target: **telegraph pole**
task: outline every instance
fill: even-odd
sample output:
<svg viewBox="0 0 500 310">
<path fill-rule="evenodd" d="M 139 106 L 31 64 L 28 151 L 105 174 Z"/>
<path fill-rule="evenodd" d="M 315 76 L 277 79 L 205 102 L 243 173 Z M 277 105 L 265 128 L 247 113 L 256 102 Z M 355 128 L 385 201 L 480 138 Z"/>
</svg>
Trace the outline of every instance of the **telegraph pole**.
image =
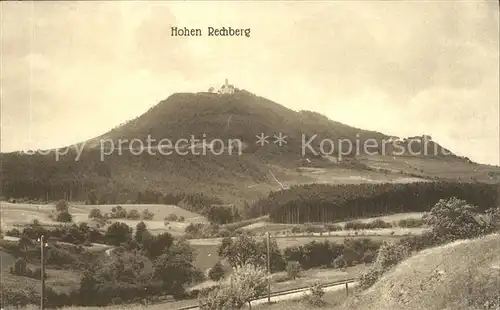
<svg viewBox="0 0 500 310">
<path fill-rule="evenodd" d="M 268 303 L 272 302 L 271 301 L 270 299 L 271 297 L 271 280 L 270 255 L 270 234 L 271 233 L 267 232 L 267 261 L 268 279 Z"/>
<path fill-rule="evenodd" d="M 41 251 L 40 249 L 41 259 L 41 292 L 40 297 L 41 295 L 40 302 L 40 309 L 43 310 L 44 308 L 44 301 L 45 281 L 45 276 L 44 257 L 44 248 L 45 246 L 44 237 L 45 236 L 41 235 L 40 239 Z"/>
</svg>

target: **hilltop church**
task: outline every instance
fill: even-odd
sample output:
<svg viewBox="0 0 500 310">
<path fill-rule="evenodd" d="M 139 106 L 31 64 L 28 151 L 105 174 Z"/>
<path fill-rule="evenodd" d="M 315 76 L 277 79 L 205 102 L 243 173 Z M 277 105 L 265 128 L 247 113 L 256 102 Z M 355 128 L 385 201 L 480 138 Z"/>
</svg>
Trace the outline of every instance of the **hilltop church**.
<svg viewBox="0 0 500 310">
<path fill-rule="evenodd" d="M 226 84 L 222 85 L 219 91 L 220 94 L 233 94 L 235 89 L 234 90 L 234 86 L 228 83 L 228 79 L 226 77 L 225 83 Z"/>
<path fill-rule="evenodd" d="M 235 90 L 235 87 L 232 85 L 228 83 L 228 79 L 226 77 L 225 84 L 220 87 L 217 92 L 219 94 L 234 94 Z M 216 90 L 212 87 L 210 87 L 209 92 L 212 93 Z"/>
</svg>

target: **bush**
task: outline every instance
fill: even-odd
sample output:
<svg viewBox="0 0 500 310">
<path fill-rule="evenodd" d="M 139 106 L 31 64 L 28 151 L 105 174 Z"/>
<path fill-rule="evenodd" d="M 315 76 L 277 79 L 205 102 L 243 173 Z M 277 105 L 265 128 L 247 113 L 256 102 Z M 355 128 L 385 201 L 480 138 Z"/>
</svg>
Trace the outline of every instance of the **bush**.
<svg viewBox="0 0 500 310">
<path fill-rule="evenodd" d="M 67 211 L 63 211 L 59 213 L 58 213 L 56 217 L 56 221 L 61 222 L 72 222 L 72 215 Z"/>
<path fill-rule="evenodd" d="M 351 221 L 346 223 L 344 227 L 347 230 L 354 230 L 371 229 L 384 228 L 388 228 L 392 227 L 392 225 L 380 219 L 377 219 L 366 223 L 359 221 Z"/>
<path fill-rule="evenodd" d="M 11 274 L 19 276 L 25 276 L 27 275 L 29 270 L 28 268 L 26 259 L 22 258 L 18 258 L 10 269 Z"/>
<path fill-rule="evenodd" d="M 127 243 L 132 237 L 132 230 L 129 226 L 124 223 L 120 222 L 116 222 L 111 225 L 108 228 L 104 237 L 109 244 L 117 246 L 121 244 L 122 243 Z"/>
<path fill-rule="evenodd" d="M 172 213 L 173 214 L 170 214 L 164 218 L 164 220 L 169 221 L 171 221 L 176 222 L 178 219 L 177 215 Z"/>
<path fill-rule="evenodd" d="M 59 200 L 56 205 L 55 208 L 57 212 L 67 212 L 69 209 L 69 207 L 66 201 L 64 200 Z"/>
<path fill-rule="evenodd" d="M 93 208 L 89 213 L 88 217 L 91 219 L 100 219 L 104 216 L 103 215 L 100 209 L 96 208 Z"/>
<path fill-rule="evenodd" d="M 202 236 L 200 236 L 203 229 L 204 225 L 200 223 L 190 223 L 185 229 L 185 233 L 187 238 L 199 238 Z"/>
<path fill-rule="evenodd" d="M 147 220 L 153 220 L 154 216 L 154 213 L 149 211 L 150 210 L 147 209 L 143 210 L 142 215 L 141 213 L 142 219 Z"/>
<path fill-rule="evenodd" d="M 381 275 L 404 259 L 410 256 L 411 252 L 409 247 L 405 244 L 392 243 L 384 242 L 378 251 L 375 261 L 366 272 L 361 275 L 359 279 L 359 287 L 362 289 L 366 289 L 372 286 L 378 279 Z"/>
<path fill-rule="evenodd" d="M 224 269 L 220 261 L 218 261 L 210 270 L 208 274 L 209 278 L 214 281 L 217 281 L 221 279 L 224 275 Z"/>
<path fill-rule="evenodd" d="M 222 206 L 213 205 L 203 208 L 202 213 L 205 217 L 206 216 L 210 223 L 221 224 L 225 224 L 230 223 L 234 220 L 233 215 L 232 209 L 228 207 Z"/>
<path fill-rule="evenodd" d="M 37 291 L 35 291 L 35 288 L 29 286 L 21 289 L 6 287 L 3 282 L 0 282 L 0 290 L 2 298 L 0 298 L 0 307 L 5 309 L 7 306 L 20 307 L 39 303 L 40 297 Z"/>
<path fill-rule="evenodd" d="M 380 219 L 376 219 L 368 223 L 368 225 L 369 229 L 384 228 L 391 228 L 392 226 L 393 225 Z"/>
<path fill-rule="evenodd" d="M 430 212 L 424 215 L 424 219 L 425 223 L 432 227 L 432 230 L 435 236 L 442 242 L 450 242 L 459 239 L 467 239 L 476 237 L 484 233 L 484 227 L 476 218 L 478 214 L 478 207 L 469 204 L 465 201 L 454 197 L 446 200 L 444 199 L 439 200 L 431 209 Z"/>
<path fill-rule="evenodd" d="M 298 277 L 300 276 L 301 271 L 301 267 L 299 263 L 295 261 L 289 261 L 286 268 L 287 274 L 289 278 L 294 280 Z"/>
<path fill-rule="evenodd" d="M 410 218 L 408 219 L 402 219 L 397 222 L 397 226 L 399 227 L 406 228 L 419 228 L 425 225 L 425 223 L 423 219 L 420 219 Z"/>
<path fill-rule="evenodd" d="M 309 294 L 304 296 L 304 300 L 308 302 L 310 306 L 317 307 L 321 307 L 325 305 L 325 301 L 323 299 L 325 293 L 320 283 L 318 282 L 317 282 L 311 286 L 309 290 Z"/>
<path fill-rule="evenodd" d="M 325 229 L 328 231 L 339 231 L 343 230 L 342 226 L 335 224 L 325 224 Z"/>
<path fill-rule="evenodd" d="M 108 215 L 112 218 L 117 219 L 123 219 L 127 217 L 127 211 L 122 207 L 119 205 L 117 206 L 112 208 L 112 211 L 110 215 Z"/>
<path fill-rule="evenodd" d="M 18 258 L 14 264 L 15 265 L 10 267 L 10 273 L 17 276 L 22 276 L 40 280 L 41 278 L 41 268 L 37 268 L 34 270 L 32 270 L 28 267 L 27 262 L 25 258 Z M 45 278 L 47 278 L 47 274 L 45 272 Z"/>
<path fill-rule="evenodd" d="M 127 219 L 136 220 L 140 219 L 141 215 L 140 214 L 136 209 L 133 209 L 128 211 L 126 217 Z"/>
<path fill-rule="evenodd" d="M 332 267 L 337 269 L 341 269 L 346 267 L 347 265 L 342 255 L 335 258 L 332 263 Z"/>
<path fill-rule="evenodd" d="M 20 237 L 21 234 L 19 230 L 15 228 L 14 228 L 10 230 L 5 232 L 6 237 L 7 236 L 16 237 Z"/>
</svg>

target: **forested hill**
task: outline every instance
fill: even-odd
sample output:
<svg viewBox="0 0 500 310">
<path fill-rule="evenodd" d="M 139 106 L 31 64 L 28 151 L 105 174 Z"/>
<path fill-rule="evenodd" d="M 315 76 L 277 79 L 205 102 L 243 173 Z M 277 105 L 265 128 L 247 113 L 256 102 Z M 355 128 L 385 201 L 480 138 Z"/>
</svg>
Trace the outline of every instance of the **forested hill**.
<svg viewBox="0 0 500 310">
<path fill-rule="evenodd" d="M 90 191 L 104 203 L 120 203 L 137 200 L 138 193 L 148 191 L 163 194 L 183 192 L 200 192 L 221 197 L 226 201 L 236 201 L 251 200 L 264 195 L 278 185 L 269 171 L 273 170 L 278 177 L 294 183 L 309 183 L 317 181 L 315 176 L 305 172 L 295 173 L 306 158 L 309 166 L 330 169 L 334 174 L 338 172 L 356 177 L 368 165 L 359 162 L 359 158 L 381 153 L 385 151 L 388 157 L 393 158 L 390 148 L 382 149 L 382 142 L 375 146 L 360 149 L 360 153 L 356 155 L 354 147 L 350 152 L 341 148 L 334 148 L 329 157 L 339 157 L 340 151 L 351 162 L 347 165 L 333 163 L 320 150 L 321 140 L 336 141 L 344 140 L 362 144 L 367 140 L 382 141 L 391 137 L 382 133 L 355 128 L 329 119 L 315 112 L 305 111 L 296 112 L 277 103 L 243 90 L 238 90 L 233 95 L 220 95 L 212 93 L 177 93 L 160 102 L 144 114 L 94 139 L 76 145 L 85 147 L 80 155 L 75 148 L 56 158 L 55 153 L 29 155 L 16 153 L 0 154 L 2 192 L 1 196 L 18 198 L 22 197 L 55 200 L 64 198 L 86 200 Z M 156 141 L 167 139 L 174 142 L 191 136 L 208 141 L 215 139 L 226 141 L 237 139 L 242 141 L 242 153 L 237 155 L 224 152 L 220 155 L 178 154 L 165 155 L 154 152 L 134 153 L 131 145 L 125 144 L 118 150 L 119 141 L 145 141 L 150 137 Z M 418 153 L 424 148 L 412 138 L 400 140 L 404 150 L 411 149 L 413 155 L 405 153 L 400 156 L 438 159 L 438 161 L 452 161 L 467 165 L 467 160 L 451 155 L 440 155 L 445 149 L 430 140 L 429 148 L 438 150 L 437 156 Z M 258 145 L 256 136 L 262 134 L 269 137 L 266 144 Z M 273 136 L 280 133 L 287 138 L 280 147 Z M 302 155 L 303 139 L 309 140 L 315 137 Z M 389 173 L 392 164 L 388 164 L 385 174 Z M 405 168 L 397 168 L 397 175 Z M 116 149 L 112 150 L 100 148 L 102 146 Z M 468 171 L 476 168 L 465 166 Z M 262 186 L 253 187 L 254 183 Z"/>
</svg>

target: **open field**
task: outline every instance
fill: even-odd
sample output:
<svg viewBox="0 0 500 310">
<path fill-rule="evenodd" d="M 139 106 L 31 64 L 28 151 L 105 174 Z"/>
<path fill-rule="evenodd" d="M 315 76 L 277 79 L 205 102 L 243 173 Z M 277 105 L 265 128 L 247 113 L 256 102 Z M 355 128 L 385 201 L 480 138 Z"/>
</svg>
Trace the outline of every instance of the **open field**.
<svg viewBox="0 0 500 310">
<path fill-rule="evenodd" d="M 193 222 L 206 222 L 206 219 L 198 215 L 175 206 L 167 205 L 120 205 L 127 210 L 135 209 L 140 212 L 147 209 L 155 213 L 154 220 L 144 221 L 151 232 L 156 233 L 168 232 L 175 236 L 183 235 L 186 226 Z M 329 232 L 330 236 L 310 233 L 305 236 L 273 236 L 277 241 L 280 248 L 302 245 L 315 240 L 320 242 L 326 240 L 337 242 L 343 242 L 345 237 L 350 237 L 354 238 L 367 237 L 377 240 L 395 240 L 406 234 L 420 234 L 423 230 L 418 228 L 406 229 L 396 228 L 370 230 Z M 49 216 L 54 209 L 54 205 L 38 205 L 2 203 L 1 213 L 3 230 L 11 229 L 15 225 L 30 224 L 35 218 L 43 224 L 53 225 L 58 223 L 51 220 Z M 217 249 L 222 239 L 217 237 L 209 239 L 193 239 L 189 241 L 196 252 L 196 266 L 202 270 L 210 268 L 219 260 Z M 88 214 L 92 208 L 99 208 L 103 213 L 110 212 L 114 205 L 88 205 L 76 204 L 70 206 L 70 212 L 74 215 L 74 222 L 89 222 Z M 273 232 L 285 231 L 296 225 L 268 223 L 264 218 L 261 222 L 251 223 L 244 228 L 257 234 L 257 235 L 268 231 Z M 168 226 L 164 225 L 163 218 L 171 213 L 185 217 L 186 221 L 182 223 L 170 222 Z M 413 214 L 398 214 L 382 217 L 386 221 L 395 221 L 402 218 L 417 218 L 423 215 L 419 213 Z M 136 226 L 139 220 L 116 219 L 115 221 L 123 222 L 132 227 Z M 97 250 L 104 250 L 93 246 Z M 367 221 L 375 218 L 362 220 Z"/>
<path fill-rule="evenodd" d="M 15 257 L 11 254 L 5 251 L 1 248 L 0 249 L 0 272 L 6 270 L 8 271 L 11 265 L 12 266 L 15 262 Z"/>
<path fill-rule="evenodd" d="M 268 232 L 285 232 L 290 230 L 294 227 L 304 228 L 311 226 L 323 227 L 329 223 L 307 224 L 292 224 L 274 223 L 270 222 L 268 218 L 263 218 L 263 220 L 256 222 L 250 224 L 242 227 L 242 229 L 258 234 Z M 356 220 L 354 221 L 366 223 L 376 220 L 381 220 L 394 225 L 395 226 L 399 220 L 406 219 L 422 219 L 425 213 L 423 212 L 410 212 L 406 213 L 401 213 L 383 216 L 354 219 Z M 348 221 L 343 221 L 341 222 L 331 223 L 332 224 L 338 225 L 343 227 Z M 331 232 L 333 234 L 339 232 Z"/>
<path fill-rule="evenodd" d="M 276 176 L 285 187 L 296 185 L 301 185 L 314 183 L 325 184 L 349 184 L 372 183 L 403 183 L 420 182 L 425 181 L 425 178 L 413 177 L 405 176 L 398 173 L 388 173 L 366 170 L 356 170 L 344 168 L 341 165 L 337 167 L 327 168 L 311 168 L 303 167 L 296 170 L 289 169 L 283 170 L 281 174 L 277 174 Z"/>
<path fill-rule="evenodd" d="M 444 179 L 468 181 L 494 182 L 498 183 L 499 179 L 498 172 L 498 167 L 492 166 L 469 163 L 460 159 L 446 158 L 446 160 L 439 158 L 411 156 L 390 156 L 372 155 L 360 159 L 360 161 L 369 167 L 375 169 L 387 170 L 393 172 L 403 172 L 430 178 L 437 177 Z"/>
<path fill-rule="evenodd" d="M 152 233 L 158 234 L 164 232 L 168 232 L 174 235 L 183 235 L 185 228 L 191 223 L 207 223 L 206 218 L 197 214 L 172 205 L 134 204 L 119 205 L 128 210 L 134 209 L 141 212 L 147 209 L 155 214 L 153 220 L 146 220 L 144 221 Z M 54 204 L 43 205 L 1 202 L 0 209 L 0 215 L 2 219 L 2 230 L 8 230 L 13 228 L 17 225 L 25 225 L 30 224 L 36 219 L 43 225 L 57 225 L 61 224 L 53 220 L 49 217 L 55 210 Z M 103 213 L 110 213 L 112 208 L 118 205 L 95 205 L 73 204 L 69 203 L 69 212 L 73 215 L 73 223 L 89 222 L 88 214 L 92 209 L 97 208 Z M 186 222 L 171 222 L 165 227 L 164 220 L 165 216 L 175 213 L 178 217 L 183 216 Z M 142 220 L 115 219 L 110 220 L 123 222 L 133 228 Z"/>
</svg>

